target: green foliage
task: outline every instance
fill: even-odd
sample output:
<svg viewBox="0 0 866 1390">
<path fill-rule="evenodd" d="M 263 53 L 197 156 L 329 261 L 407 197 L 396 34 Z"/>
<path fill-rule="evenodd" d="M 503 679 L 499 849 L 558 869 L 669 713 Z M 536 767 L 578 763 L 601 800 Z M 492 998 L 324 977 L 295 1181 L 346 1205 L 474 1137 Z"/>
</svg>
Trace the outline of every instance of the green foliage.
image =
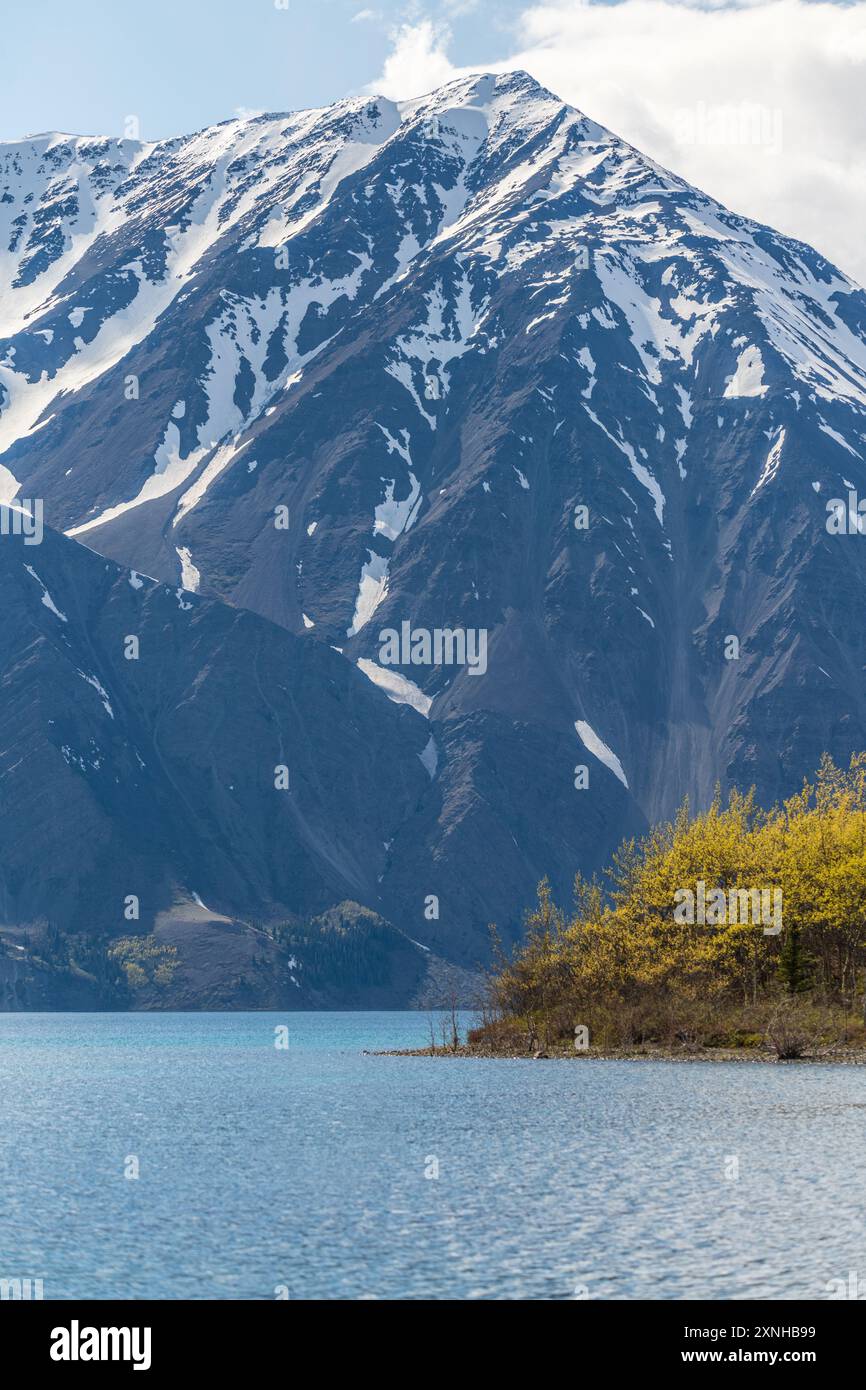
<svg viewBox="0 0 866 1390">
<path fill-rule="evenodd" d="M 793 995 L 803 993 L 809 989 L 811 976 L 811 963 L 806 956 L 802 944 L 800 928 L 797 924 L 792 924 L 785 934 L 780 956 L 778 975 L 788 994 Z"/>
</svg>

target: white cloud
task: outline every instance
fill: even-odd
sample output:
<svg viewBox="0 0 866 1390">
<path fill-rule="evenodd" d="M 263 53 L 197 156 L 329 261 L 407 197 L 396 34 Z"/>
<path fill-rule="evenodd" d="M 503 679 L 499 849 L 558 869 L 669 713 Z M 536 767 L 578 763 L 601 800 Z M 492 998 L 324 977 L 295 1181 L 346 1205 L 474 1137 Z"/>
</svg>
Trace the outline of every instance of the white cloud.
<svg viewBox="0 0 866 1390">
<path fill-rule="evenodd" d="M 552 0 L 524 7 L 514 29 L 509 57 L 462 68 L 450 60 L 450 29 L 427 18 L 395 30 L 383 73 L 369 88 L 398 99 L 418 95 L 466 71 L 526 69 L 551 90 L 730 207 L 811 243 L 862 283 L 866 283 L 866 101 L 866 0 L 840 4 L 811 0 L 758 0 L 700 5 L 690 0 L 621 0 L 611 4 L 582 0 Z"/>
<path fill-rule="evenodd" d="M 426 19 L 417 23 L 403 25 L 392 32 L 392 50 L 385 61 L 381 78 L 368 85 L 371 92 L 396 99 L 401 99 L 422 94 L 450 80 L 464 70 L 453 65 L 446 52 L 451 36 L 449 29 Z"/>
</svg>

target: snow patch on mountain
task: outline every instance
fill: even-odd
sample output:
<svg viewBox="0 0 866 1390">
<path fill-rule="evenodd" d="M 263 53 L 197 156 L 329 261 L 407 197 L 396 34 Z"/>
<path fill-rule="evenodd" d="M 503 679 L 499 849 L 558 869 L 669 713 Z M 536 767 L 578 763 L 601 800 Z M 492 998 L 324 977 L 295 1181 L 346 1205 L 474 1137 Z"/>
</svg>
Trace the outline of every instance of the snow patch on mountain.
<svg viewBox="0 0 866 1390">
<path fill-rule="evenodd" d="M 422 404 L 417 392 L 416 375 L 420 373 L 426 398 L 438 400 L 448 393 L 450 382 L 449 363 L 465 354 L 473 346 L 472 340 L 481 324 L 489 302 L 486 298 L 477 308 L 473 310 L 471 285 L 465 272 L 451 293 L 447 293 L 443 281 L 439 280 L 426 298 L 427 320 L 394 342 L 401 360 L 386 365 L 386 370 L 410 391 L 419 409 L 432 428 L 436 429 L 436 419 Z"/>
<path fill-rule="evenodd" d="M 429 775 L 431 780 L 435 778 L 438 766 L 438 751 L 434 736 L 431 734 L 430 738 L 422 751 L 418 756 Z"/>
<path fill-rule="evenodd" d="M 638 460 L 633 446 L 621 438 L 617 438 L 605 427 L 592 409 L 585 404 L 584 409 L 595 424 L 627 459 L 635 477 L 647 491 L 652 499 L 655 513 L 660 525 L 664 526 L 664 517 L 665 497 L 656 479 L 647 467 Z"/>
<path fill-rule="evenodd" d="M 830 426 L 822 419 L 820 419 L 818 425 L 819 430 L 831 438 L 851 455 L 862 460 L 863 455 L 858 451 L 837 431 Z"/>
<path fill-rule="evenodd" d="M 627 789 L 629 785 L 620 761 L 618 757 L 596 733 L 586 721 L 578 720 L 575 724 L 575 728 L 586 749 L 609 769 Z"/>
<path fill-rule="evenodd" d="M 750 495 L 754 496 L 760 489 L 775 478 L 780 464 L 786 433 L 785 429 L 781 428 L 769 452 L 761 473 Z"/>
<path fill-rule="evenodd" d="M 735 370 L 728 380 L 724 393 L 725 398 L 764 396 L 769 387 L 763 382 L 764 364 L 760 350 L 754 346 L 748 346 L 739 354 Z"/>
<path fill-rule="evenodd" d="M 363 657 L 357 661 L 358 667 L 369 679 L 386 693 L 394 703 L 410 705 L 426 718 L 433 702 L 417 685 L 397 671 L 383 667 L 375 661 Z"/>
<path fill-rule="evenodd" d="M 184 589 L 194 593 L 198 592 L 202 576 L 192 560 L 189 548 L 185 547 L 177 547 L 176 552 L 181 564 L 181 584 Z"/>
<path fill-rule="evenodd" d="M 114 720 L 115 716 L 107 692 L 99 680 L 95 676 L 89 675 L 79 669 L 77 673 L 82 679 L 96 690 L 102 701 L 104 707 L 110 718 Z"/>
<path fill-rule="evenodd" d="M 29 565 L 24 566 L 27 573 L 39 584 L 42 591 L 41 603 L 51 612 L 64 623 L 68 622 L 66 615 L 60 611 L 54 602 L 48 590 L 34 569 Z"/>
<path fill-rule="evenodd" d="M 353 618 L 346 635 L 352 637 L 370 621 L 376 610 L 386 597 L 388 589 L 389 560 L 368 549 L 368 559 L 362 568 Z"/>
</svg>

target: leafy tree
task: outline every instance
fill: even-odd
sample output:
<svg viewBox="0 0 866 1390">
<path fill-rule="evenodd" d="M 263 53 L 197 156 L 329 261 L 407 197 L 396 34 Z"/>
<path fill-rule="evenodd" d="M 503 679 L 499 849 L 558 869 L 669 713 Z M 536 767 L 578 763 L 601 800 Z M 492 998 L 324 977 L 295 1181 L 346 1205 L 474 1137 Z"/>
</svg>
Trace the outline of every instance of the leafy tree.
<svg viewBox="0 0 866 1390">
<path fill-rule="evenodd" d="M 630 1042 L 688 1037 L 716 1040 L 734 1036 L 764 1036 L 755 1011 L 778 1009 L 780 997 L 808 996 L 808 1004 L 846 1012 L 863 982 L 866 959 L 866 753 L 860 753 L 842 770 L 825 754 L 814 779 L 783 804 L 766 812 L 756 804 L 753 792 L 732 791 L 724 803 L 719 789 L 707 811 L 693 816 L 686 802 L 672 822 L 655 826 L 641 842 L 629 840 L 615 853 L 602 882 L 575 877 L 572 909 L 567 913 L 556 904 L 547 878 L 539 884 L 537 905 L 526 915 L 526 938 L 511 959 L 498 957 L 491 985 L 503 1028 L 513 1023 L 527 1038 L 569 1039 L 577 1022 L 589 1026 L 598 1042 Z M 705 904 L 704 918 L 674 914 L 685 890 Z M 774 932 L 761 914 L 772 903 Z"/>
</svg>

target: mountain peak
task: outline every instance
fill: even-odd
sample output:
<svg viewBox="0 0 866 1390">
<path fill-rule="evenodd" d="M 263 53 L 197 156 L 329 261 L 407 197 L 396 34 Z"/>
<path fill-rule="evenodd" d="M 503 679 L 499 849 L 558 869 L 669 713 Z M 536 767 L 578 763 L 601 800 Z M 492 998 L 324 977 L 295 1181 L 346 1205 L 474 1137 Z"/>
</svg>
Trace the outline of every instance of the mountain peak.
<svg viewBox="0 0 866 1390">
<path fill-rule="evenodd" d="M 185 885 L 226 914 L 326 903 L 291 886 L 306 874 L 382 913 L 427 947 L 474 959 L 491 920 L 511 927 L 545 872 L 560 891 L 687 794 L 700 807 L 717 781 L 756 786 L 764 802 L 788 793 L 827 748 L 841 762 L 866 736 L 861 611 L 866 564 L 849 529 L 852 493 L 866 490 L 866 296 L 808 248 L 730 213 L 519 73 L 468 74 L 408 103 L 360 96 L 321 110 L 234 121 L 145 149 L 116 143 L 1 152 L 0 498 L 42 499 L 46 522 L 68 538 L 16 567 L 17 651 L 43 650 L 76 717 L 17 725 L 34 702 L 11 703 L 2 746 L 25 742 L 79 788 L 80 826 L 127 817 L 127 772 L 109 722 L 133 724 L 162 799 L 196 826 L 188 845 L 215 847 L 204 876 Z M 249 841 L 250 874 L 216 864 L 274 770 L 296 760 L 276 839 L 265 804 Z M 208 743 L 218 699 L 241 688 L 253 702 L 255 758 L 242 779 L 229 743 Z M 306 817 L 320 779 L 345 786 L 346 818 L 377 827 L 372 834 L 330 837 L 324 811 L 308 833 Z M 161 667 L 177 658 L 170 780 L 148 750 L 163 743 Z M 298 759 L 322 682 L 333 694 L 316 764 Z M 124 658 L 118 639 L 137 632 L 139 608 L 150 624 L 139 664 Z M 195 761 L 202 804 L 179 790 L 182 749 Z M 15 885 L 31 882 L 21 847 L 41 840 L 15 828 Z M 105 645 L 88 650 L 80 614 L 102 615 Z M 96 557 L 84 569 L 75 538 L 128 571 L 111 579 Z M 376 777 L 341 724 L 375 748 Z M 835 498 L 846 530 L 833 537 L 823 524 Z M 212 671 L 212 704 L 196 703 L 197 678 Z M 276 720 L 284 704 L 303 712 L 289 734 Z M 386 810 L 393 783 L 401 817 Z M 57 819 L 71 845 L 79 830 Z"/>
<path fill-rule="evenodd" d="M 523 108 L 538 106 L 549 116 L 560 110 L 567 110 L 566 104 L 545 88 L 528 73 L 521 69 L 504 73 L 479 73 L 462 75 L 445 83 L 428 93 L 396 103 L 404 119 L 421 114 L 428 116 L 443 113 L 450 109 L 470 108 L 481 112 L 491 125 L 498 116 L 513 116 Z"/>
</svg>

